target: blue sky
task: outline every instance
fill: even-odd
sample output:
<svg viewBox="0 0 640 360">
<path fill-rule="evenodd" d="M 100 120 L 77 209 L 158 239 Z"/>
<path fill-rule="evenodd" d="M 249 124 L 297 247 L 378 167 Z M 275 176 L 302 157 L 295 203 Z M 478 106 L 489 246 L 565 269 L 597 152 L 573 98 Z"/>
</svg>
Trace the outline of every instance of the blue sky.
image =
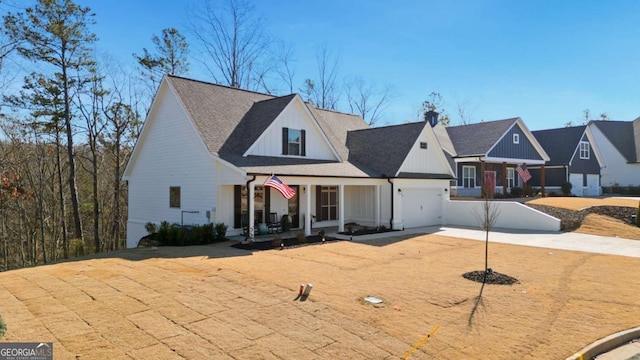
<svg viewBox="0 0 640 360">
<path fill-rule="evenodd" d="M 339 57 L 339 76 L 344 77 L 359 76 L 370 82 L 393 87 L 395 96 L 381 123 L 399 123 L 415 119 L 419 106 L 433 90 L 442 94 L 447 109 L 456 125 L 456 103 L 463 103 L 474 123 L 520 116 L 531 130 L 559 127 L 570 121 L 580 124 L 583 110 L 590 109 L 593 119 L 604 111 L 615 120 L 634 120 L 640 112 L 640 1 L 486 1 L 480 0 L 430 1 L 325 0 L 321 1 L 283 1 L 255 0 L 256 11 L 267 24 L 266 32 L 292 46 L 294 50 L 296 83 L 302 86 L 304 78 L 316 76 L 315 51 L 323 43 Z M 94 29 L 99 38 L 97 48 L 123 63 L 133 62 L 132 53 L 140 53 L 143 47 L 152 48 L 150 37 L 168 27 L 177 27 L 189 40 L 187 7 L 196 0 L 81 0 L 95 11 L 98 24 Z M 191 77 L 204 80 L 212 80 L 193 62 Z"/>
</svg>

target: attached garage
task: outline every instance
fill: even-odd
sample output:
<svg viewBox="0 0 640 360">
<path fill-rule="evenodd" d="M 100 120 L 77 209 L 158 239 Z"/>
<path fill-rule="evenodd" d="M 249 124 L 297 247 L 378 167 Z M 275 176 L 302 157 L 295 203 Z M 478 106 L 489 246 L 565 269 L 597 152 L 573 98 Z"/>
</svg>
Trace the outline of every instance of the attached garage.
<svg viewBox="0 0 640 360">
<path fill-rule="evenodd" d="M 601 196 L 600 176 L 597 174 L 587 174 L 587 183 L 586 196 Z"/>
<path fill-rule="evenodd" d="M 572 188 L 571 192 L 576 196 L 584 196 L 583 174 L 576 174 L 574 173 L 569 175 L 569 179 L 571 184 L 572 184 Z"/>
<path fill-rule="evenodd" d="M 439 189 L 427 188 L 406 188 L 402 190 L 402 210 L 403 224 L 405 228 L 412 228 L 426 226 L 437 225 L 441 224 L 442 208 L 442 196 Z"/>
</svg>

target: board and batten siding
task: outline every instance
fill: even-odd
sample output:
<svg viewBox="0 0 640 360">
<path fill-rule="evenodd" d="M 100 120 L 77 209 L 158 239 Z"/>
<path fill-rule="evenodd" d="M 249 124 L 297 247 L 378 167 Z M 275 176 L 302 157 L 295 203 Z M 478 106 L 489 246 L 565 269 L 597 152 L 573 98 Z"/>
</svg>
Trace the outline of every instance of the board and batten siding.
<svg viewBox="0 0 640 360">
<path fill-rule="evenodd" d="M 375 194 L 376 186 L 345 186 L 344 192 L 345 198 L 344 204 L 345 208 L 344 214 L 346 222 L 355 222 L 361 225 L 370 226 L 376 226 L 375 209 Z"/>
<path fill-rule="evenodd" d="M 135 247 L 140 238 L 145 235 L 144 224 L 151 222 L 158 224 L 163 221 L 179 223 L 184 219 L 185 224 L 203 224 L 208 222 L 207 211 L 211 211 L 216 203 L 216 185 L 215 158 L 208 152 L 173 92 L 165 86 L 157 105 L 150 114 L 145 127 L 144 144 L 136 144 L 139 148 L 135 161 L 128 178 L 129 193 L 127 237 L 127 247 Z M 170 186 L 179 186 L 181 190 L 181 208 L 169 208 L 169 190 Z M 198 211 L 198 214 L 184 213 L 183 211 Z"/>
<path fill-rule="evenodd" d="M 501 158 L 531 160 L 542 160 L 542 158 L 536 149 L 526 136 L 524 131 L 516 123 L 507 133 L 488 153 L 488 157 L 497 158 Z M 514 144 L 513 140 L 514 134 L 518 134 L 519 140 L 519 144 Z"/>
<path fill-rule="evenodd" d="M 443 156 L 443 152 L 433 133 L 430 129 L 425 128 L 415 142 L 400 168 L 399 172 L 430 174 L 443 174 L 452 175 L 445 157 Z M 426 143 L 427 149 L 421 148 L 421 143 Z"/>
<path fill-rule="evenodd" d="M 282 128 L 305 130 L 306 154 L 305 158 L 328 160 L 337 160 L 330 146 L 320 132 L 313 119 L 309 117 L 308 111 L 302 107 L 305 106 L 295 98 L 278 116 L 268 129 L 261 136 L 250 150 L 249 155 L 264 156 L 282 156 Z"/>
</svg>

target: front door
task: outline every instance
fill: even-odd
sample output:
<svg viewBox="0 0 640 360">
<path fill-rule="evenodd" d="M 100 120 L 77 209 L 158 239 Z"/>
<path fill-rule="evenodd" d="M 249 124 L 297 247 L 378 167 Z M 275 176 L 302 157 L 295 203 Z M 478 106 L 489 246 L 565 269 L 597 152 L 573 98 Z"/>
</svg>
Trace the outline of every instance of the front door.
<svg viewBox="0 0 640 360">
<path fill-rule="evenodd" d="M 493 198 L 495 193 L 496 179 L 496 172 L 494 171 L 486 171 L 484 172 L 483 193 L 483 197 L 485 196 L 488 198 Z"/>
<path fill-rule="evenodd" d="M 288 199 L 288 213 L 291 218 L 291 228 L 300 228 L 299 207 L 299 185 L 289 185 L 295 191 L 295 195 L 292 198 Z"/>
</svg>

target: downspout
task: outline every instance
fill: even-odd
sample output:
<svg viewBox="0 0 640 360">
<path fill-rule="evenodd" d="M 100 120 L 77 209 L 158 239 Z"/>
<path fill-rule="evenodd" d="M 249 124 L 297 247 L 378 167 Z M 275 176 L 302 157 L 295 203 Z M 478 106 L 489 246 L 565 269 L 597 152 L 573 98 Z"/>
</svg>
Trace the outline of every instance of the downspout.
<svg viewBox="0 0 640 360">
<path fill-rule="evenodd" d="M 394 184 L 391 180 L 391 178 L 387 178 L 388 183 L 392 184 L 391 185 L 391 212 L 390 225 L 389 229 L 393 229 L 393 223 L 394 217 L 393 219 L 394 213 Z"/>
<path fill-rule="evenodd" d="M 247 203 L 248 208 L 247 211 L 251 208 L 251 204 L 249 203 L 254 201 L 254 199 L 250 198 L 249 184 L 256 180 L 256 175 L 251 175 L 254 177 L 246 182 L 247 198 L 248 196 Z M 247 236 L 245 239 L 249 238 L 252 242 L 254 237 L 253 230 L 253 224 L 248 224 L 247 223 L 248 227 Z M 251 215 L 249 213 L 248 215 L 248 219 L 250 219 L 251 219 Z M 250 223 L 252 222 L 249 220 Z"/>
</svg>

